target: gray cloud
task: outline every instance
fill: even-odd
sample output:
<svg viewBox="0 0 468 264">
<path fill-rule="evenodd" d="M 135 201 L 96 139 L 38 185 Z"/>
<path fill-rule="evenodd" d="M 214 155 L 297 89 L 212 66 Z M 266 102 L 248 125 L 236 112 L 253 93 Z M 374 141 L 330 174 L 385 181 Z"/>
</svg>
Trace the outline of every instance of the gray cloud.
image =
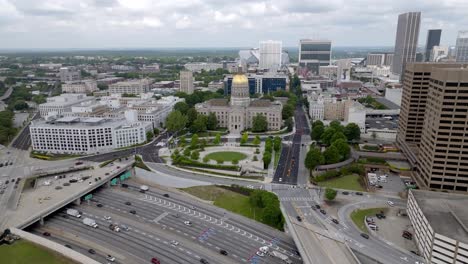
<svg viewBox="0 0 468 264">
<path fill-rule="evenodd" d="M 285 46 L 296 45 L 300 38 L 317 36 L 330 39 L 337 45 L 393 45 L 398 14 L 410 11 L 422 11 L 422 19 L 420 43 L 424 42 L 427 29 L 433 27 L 443 28 L 443 44 L 454 44 L 457 30 L 467 29 L 461 27 L 468 24 L 466 13 L 468 9 L 468 0 L 355 0 L 351 2 L 346 0 L 296 0 L 292 1 L 278 0 L 171 0 L 164 1 L 138 0 L 0 0 L 0 34 L 2 38 L 0 48 L 29 47 L 72 47 L 76 48 L 129 47 L 253 46 L 263 39 L 275 39 L 282 40 Z"/>
</svg>

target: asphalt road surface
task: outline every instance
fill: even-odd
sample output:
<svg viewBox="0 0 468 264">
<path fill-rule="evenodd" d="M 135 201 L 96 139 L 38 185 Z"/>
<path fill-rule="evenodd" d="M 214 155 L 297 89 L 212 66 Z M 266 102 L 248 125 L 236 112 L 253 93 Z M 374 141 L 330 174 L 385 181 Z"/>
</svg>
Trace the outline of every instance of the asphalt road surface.
<svg viewBox="0 0 468 264">
<path fill-rule="evenodd" d="M 302 144 L 302 135 L 306 134 L 310 134 L 309 128 L 305 114 L 302 108 L 298 106 L 295 111 L 295 120 L 296 132 L 292 137 L 292 141 L 289 145 L 288 143 L 284 144 L 282 150 L 277 168 L 272 183 L 288 184 L 297 184 L 298 180 L 299 164 L 304 162 L 300 158 L 300 152 Z"/>
<path fill-rule="evenodd" d="M 59 213 L 47 219 L 44 226 L 32 230 L 37 233 L 50 232 L 53 238 L 58 238 L 62 242 L 73 246 L 77 245 L 86 254 L 99 261 L 108 254 L 116 257 L 118 263 L 148 263 L 152 257 L 156 257 L 163 263 L 198 263 L 202 257 L 212 263 L 283 263 L 280 259 L 270 256 L 258 257 L 255 253 L 260 246 L 267 245 L 271 248 L 289 256 L 293 263 L 303 263 L 295 253 L 296 248 L 292 240 L 283 233 L 249 219 L 229 213 L 222 209 L 196 202 L 183 196 L 171 192 L 169 197 L 164 197 L 162 191 L 150 191 L 143 194 L 134 189 L 122 189 L 118 187 L 104 189 L 93 194 L 93 201 L 74 207 L 83 212 L 83 217 L 95 219 L 100 228 L 94 229 L 83 224 L 81 219 L 70 217 L 64 218 L 63 213 Z M 112 231 L 107 227 L 111 223 L 126 224 L 130 230 L 118 232 Z M 85 247 L 94 248 L 98 254 L 88 254 Z M 225 256 L 218 252 L 222 249 L 226 250 L 229 254 Z M 183 221 L 190 221 L 192 226 L 185 225 Z M 106 220 L 103 216 L 111 216 L 112 220 Z M 171 240 L 178 241 L 178 245 L 171 244 Z M 97 202 L 104 205 L 100 208 L 96 207 Z M 136 214 L 129 213 L 130 210 L 135 210 Z M 128 201 L 132 205 L 125 205 Z"/>
</svg>

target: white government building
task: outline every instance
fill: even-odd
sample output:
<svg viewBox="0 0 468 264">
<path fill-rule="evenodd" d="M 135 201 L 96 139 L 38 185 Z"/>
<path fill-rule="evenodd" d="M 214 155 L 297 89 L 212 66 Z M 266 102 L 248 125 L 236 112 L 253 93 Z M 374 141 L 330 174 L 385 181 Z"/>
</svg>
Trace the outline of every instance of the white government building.
<svg viewBox="0 0 468 264">
<path fill-rule="evenodd" d="M 117 148 L 127 147 L 146 142 L 146 132 L 153 130 L 151 122 L 145 122 L 137 121 L 137 113 L 134 111 L 126 113 L 126 118 L 116 119 L 111 119 L 92 117 L 68 117 L 52 118 L 47 120 L 43 119 L 32 121 L 30 127 L 31 140 L 33 150 L 38 151 L 59 154 L 90 154 L 110 151 Z"/>
<path fill-rule="evenodd" d="M 268 130 L 277 130 L 281 129 L 282 123 L 282 104 L 278 101 L 271 102 L 270 100 L 258 99 L 251 99 L 249 95 L 249 86 L 247 76 L 241 73 L 233 75 L 230 103 L 227 99 L 212 99 L 206 102 L 194 105 L 197 112 L 206 115 L 211 113 L 215 113 L 219 126 L 228 128 L 231 134 L 239 134 L 244 130 L 252 128 L 253 118 L 258 114 L 264 115 L 266 117 L 268 124 Z"/>
</svg>

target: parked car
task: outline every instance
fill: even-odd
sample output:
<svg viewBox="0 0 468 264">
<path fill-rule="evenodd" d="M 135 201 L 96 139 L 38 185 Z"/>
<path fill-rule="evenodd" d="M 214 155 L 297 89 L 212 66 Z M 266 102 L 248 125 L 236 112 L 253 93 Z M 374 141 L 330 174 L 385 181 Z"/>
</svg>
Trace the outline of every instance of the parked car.
<svg viewBox="0 0 468 264">
<path fill-rule="evenodd" d="M 171 245 L 175 246 L 179 245 L 179 242 L 178 242 L 174 240 L 172 240 L 171 243 Z"/>
<path fill-rule="evenodd" d="M 100 208 L 104 206 L 103 205 L 99 203 L 95 205 Z"/>
<path fill-rule="evenodd" d="M 326 211 L 322 209 L 321 208 L 320 213 L 321 213 L 325 215 L 326 215 Z"/>
<path fill-rule="evenodd" d="M 339 224 L 339 221 L 338 220 L 333 218 L 332 221 L 333 223 L 338 224 Z"/>
<path fill-rule="evenodd" d="M 320 209 L 322 207 L 320 205 L 316 204 L 315 207 L 316 209 Z"/>
<path fill-rule="evenodd" d="M 387 203 L 388 205 L 393 207 L 394 206 L 394 202 L 390 201 L 387 201 Z"/>
<path fill-rule="evenodd" d="M 364 233 L 359 234 L 362 235 L 360 236 L 366 239 L 369 239 L 369 235 Z"/>
<path fill-rule="evenodd" d="M 226 250 L 225 250 L 221 249 L 219 252 L 221 253 L 219 254 L 226 255 L 227 257 L 228 253 Z"/>
<path fill-rule="evenodd" d="M 301 222 L 302 220 L 303 219 L 299 216 L 296 217 L 297 221 Z"/>
<path fill-rule="evenodd" d="M 343 191 L 342 194 L 345 195 L 349 195 L 349 192 L 347 191 Z"/>
<path fill-rule="evenodd" d="M 114 262 L 115 261 L 115 257 L 111 256 L 112 255 L 107 255 L 106 260 L 111 261 L 109 262 Z"/>
<path fill-rule="evenodd" d="M 354 194 L 361 196 L 364 194 L 361 192 L 357 192 Z"/>
</svg>

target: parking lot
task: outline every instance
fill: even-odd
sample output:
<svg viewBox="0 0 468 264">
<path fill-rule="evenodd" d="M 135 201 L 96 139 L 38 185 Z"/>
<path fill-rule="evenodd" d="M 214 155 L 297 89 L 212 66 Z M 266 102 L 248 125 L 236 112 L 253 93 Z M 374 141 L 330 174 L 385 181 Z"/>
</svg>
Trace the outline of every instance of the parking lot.
<svg viewBox="0 0 468 264">
<path fill-rule="evenodd" d="M 396 194 L 405 190 L 406 188 L 404 183 L 401 177 L 400 176 L 394 173 L 390 172 L 383 172 L 377 169 L 374 173 L 379 177 L 379 176 L 386 175 L 385 179 L 381 178 L 381 180 L 378 180 L 374 186 L 372 187 L 376 190 L 375 191 L 379 193 Z M 382 186 L 379 189 L 378 186 Z"/>
<path fill-rule="evenodd" d="M 375 223 L 378 227 L 378 231 L 372 231 L 372 234 L 381 238 L 403 249 L 410 251 L 417 251 L 417 247 L 415 243 L 414 238 L 412 240 L 406 239 L 402 237 L 403 231 L 408 231 L 414 235 L 414 231 L 410 223 L 409 217 L 405 215 L 404 210 L 396 207 L 392 207 L 387 210 L 385 219 L 379 219 L 376 217 L 372 217 Z"/>
</svg>

